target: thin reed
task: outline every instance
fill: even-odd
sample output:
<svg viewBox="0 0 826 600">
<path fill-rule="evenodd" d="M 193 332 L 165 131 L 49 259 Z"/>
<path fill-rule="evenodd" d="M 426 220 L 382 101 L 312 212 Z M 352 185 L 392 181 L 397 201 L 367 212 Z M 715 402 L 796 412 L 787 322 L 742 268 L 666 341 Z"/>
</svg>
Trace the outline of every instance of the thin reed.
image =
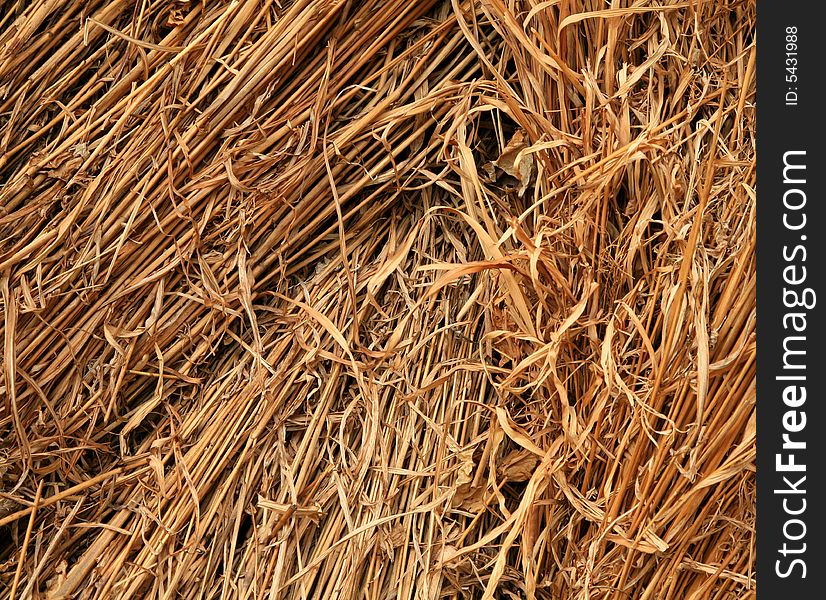
<svg viewBox="0 0 826 600">
<path fill-rule="evenodd" d="M 3 372 L 0 409 L 0 597 L 47 598 L 395 599 L 754 599 L 755 421 L 755 9 L 753 0 L 629 1 L 563 0 L 18 0 L 3 3 L 0 18 L 0 271 Z"/>
</svg>

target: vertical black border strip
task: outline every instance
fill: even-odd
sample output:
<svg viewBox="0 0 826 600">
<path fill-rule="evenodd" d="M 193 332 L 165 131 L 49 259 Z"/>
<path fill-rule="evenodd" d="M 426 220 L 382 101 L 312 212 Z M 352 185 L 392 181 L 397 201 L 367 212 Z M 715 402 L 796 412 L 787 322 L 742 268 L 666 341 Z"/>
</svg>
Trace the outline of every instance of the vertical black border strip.
<svg viewBox="0 0 826 600">
<path fill-rule="evenodd" d="M 823 180 L 826 169 L 823 134 L 826 105 L 818 96 L 825 58 L 819 48 L 826 37 L 814 3 L 758 0 L 757 5 L 757 522 L 757 600 L 823 598 L 824 545 L 824 486 L 818 484 L 826 454 L 826 405 L 818 376 L 824 371 L 822 348 L 826 331 L 823 315 L 825 304 L 823 265 L 826 260 Z"/>
</svg>

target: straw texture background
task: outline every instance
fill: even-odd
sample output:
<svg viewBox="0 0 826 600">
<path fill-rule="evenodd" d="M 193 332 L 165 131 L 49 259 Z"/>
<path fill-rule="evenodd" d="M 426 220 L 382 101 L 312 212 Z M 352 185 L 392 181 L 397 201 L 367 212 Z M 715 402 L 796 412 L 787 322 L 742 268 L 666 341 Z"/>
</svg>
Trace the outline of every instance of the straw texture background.
<svg viewBox="0 0 826 600">
<path fill-rule="evenodd" d="M 0 369 L 0 597 L 30 598 L 288 599 L 722 599 L 754 597 L 755 164 L 754 159 L 754 1 L 545 0 L 20 0 L 3 2 L 0 14 Z"/>
</svg>

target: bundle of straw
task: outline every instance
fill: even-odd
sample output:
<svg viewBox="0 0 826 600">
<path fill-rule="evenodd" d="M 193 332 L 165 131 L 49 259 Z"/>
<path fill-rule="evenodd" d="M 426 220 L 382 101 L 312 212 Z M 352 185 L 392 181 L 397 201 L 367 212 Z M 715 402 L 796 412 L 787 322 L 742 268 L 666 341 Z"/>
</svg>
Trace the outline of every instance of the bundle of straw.
<svg viewBox="0 0 826 600">
<path fill-rule="evenodd" d="M 17 598 L 461 599 L 742 598 L 754 597 L 754 382 L 755 376 L 754 1 L 640 2 L 550 0 L 35 0 L 5 3 L 0 23 L 0 271 L 3 370 L 0 427 L 0 596 Z"/>
</svg>

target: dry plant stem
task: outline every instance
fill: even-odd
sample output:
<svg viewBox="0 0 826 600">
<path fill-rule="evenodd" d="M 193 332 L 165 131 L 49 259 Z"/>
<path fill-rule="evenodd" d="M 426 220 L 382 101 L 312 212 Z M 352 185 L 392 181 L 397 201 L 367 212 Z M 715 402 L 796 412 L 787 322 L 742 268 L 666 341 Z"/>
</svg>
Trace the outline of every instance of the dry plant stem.
<svg viewBox="0 0 826 600">
<path fill-rule="evenodd" d="M 0 594 L 29 598 L 448 599 L 716 599 L 754 597 L 754 415 L 755 339 L 754 2 L 735 0 L 641 3 L 558 0 L 383 0 L 36 1 L 10 4 L 0 17 L 0 289 L 3 320 L 0 419 Z"/>
</svg>

